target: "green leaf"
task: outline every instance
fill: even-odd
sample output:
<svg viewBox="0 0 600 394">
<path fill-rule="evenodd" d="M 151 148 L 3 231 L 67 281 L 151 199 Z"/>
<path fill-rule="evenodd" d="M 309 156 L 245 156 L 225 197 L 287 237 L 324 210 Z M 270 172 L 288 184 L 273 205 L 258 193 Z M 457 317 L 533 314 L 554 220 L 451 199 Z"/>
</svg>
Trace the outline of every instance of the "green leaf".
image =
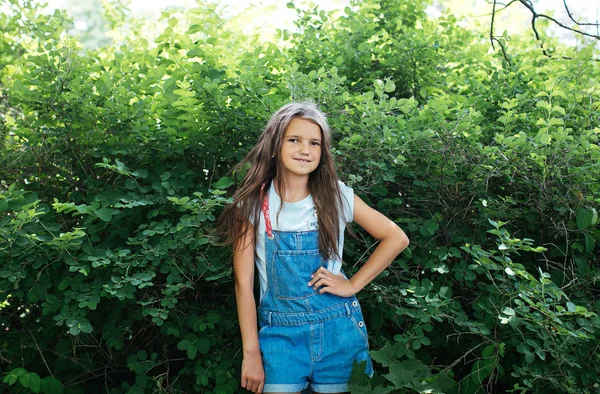
<svg viewBox="0 0 600 394">
<path fill-rule="evenodd" d="M 71 335 L 72 335 L 76 336 L 80 334 L 81 330 L 78 326 L 79 325 L 75 325 L 75 326 L 70 327 L 69 331 Z"/>
<path fill-rule="evenodd" d="M 502 313 L 509 316 L 515 316 L 515 312 L 512 308 L 508 307 L 504 307 L 506 308 L 503 308 Z"/>
<path fill-rule="evenodd" d="M 394 91 L 395 91 L 396 87 L 394 82 L 393 81 L 389 81 L 385 84 L 384 91 L 390 93 Z"/>
<path fill-rule="evenodd" d="M 349 141 L 350 141 L 351 144 L 355 144 L 363 140 L 363 136 L 359 134 L 356 133 L 351 136 Z"/>
<path fill-rule="evenodd" d="M 19 382 L 23 387 L 28 388 L 29 388 L 29 382 L 30 376 L 27 372 L 27 374 L 21 375 L 19 377 Z"/>
<path fill-rule="evenodd" d="M 142 179 L 147 178 L 148 174 L 148 171 L 144 169 L 139 169 L 141 170 L 134 171 L 132 174 L 132 176 L 142 178 Z"/>
<path fill-rule="evenodd" d="M 482 354 L 482 356 L 485 357 L 490 357 L 494 354 L 495 350 L 495 346 L 493 345 L 488 345 L 483 349 Z"/>
<path fill-rule="evenodd" d="M 210 342 L 208 338 L 200 338 L 196 341 L 195 346 L 200 353 L 207 354 L 209 353 L 210 346 Z"/>
<path fill-rule="evenodd" d="M 2 381 L 10 386 L 12 386 L 19 378 L 18 376 L 12 373 L 12 371 L 7 374 Z"/>
<path fill-rule="evenodd" d="M 185 350 L 192 345 L 190 341 L 186 339 L 183 339 L 185 340 L 181 340 L 177 345 L 177 348 L 180 350 Z"/>
<path fill-rule="evenodd" d="M 372 359 L 380 364 L 384 367 L 387 367 L 396 361 L 396 352 L 392 344 L 386 342 L 384 346 L 379 350 L 372 350 L 370 353 Z"/>
<path fill-rule="evenodd" d="M 204 320 L 200 318 L 196 318 L 193 325 L 193 330 L 197 332 L 204 331 L 206 328 L 206 324 Z"/>
<path fill-rule="evenodd" d="M 199 57 L 203 55 L 204 53 L 204 51 L 202 49 L 198 48 L 194 48 L 187 52 L 186 56 L 189 57 Z"/>
<path fill-rule="evenodd" d="M 387 394 L 394 389 L 390 387 L 384 388 L 380 386 L 376 387 L 371 387 L 371 378 L 365 372 L 367 361 L 365 360 L 358 362 L 356 360 L 353 362 L 353 366 L 350 379 L 348 383 L 348 388 L 352 394 Z"/>
<path fill-rule="evenodd" d="M 29 375 L 29 387 L 34 393 L 38 393 L 40 392 L 41 384 L 41 380 L 38 374 L 34 372 L 31 372 L 27 375 Z"/>
<path fill-rule="evenodd" d="M 214 312 L 209 312 L 206 317 L 206 319 L 210 322 L 215 324 L 219 322 L 221 320 L 221 316 L 218 313 Z"/>
<path fill-rule="evenodd" d="M 79 322 L 80 321 L 74 318 L 69 318 L 67 319 L 66 319 L 65 323 L 67 327 L 72 327 L 78 324 Z"/>
<path fill-rule="evenodd" d="M 597 221 L 597 213 L 594 208 L 588 209 L 581 207 L 576 210 L 576 223 L 579 230 L 585 229 L 591 225 L 595 224 Z"/>
<path fill-rule="evenodd" d="M 93 329 L 90 323 L 86 322 L 82 323 L 81 322 L 80 328 L 83 333 L 88 333 L 88 334 L 92 332 L 93 330 Z"/>
<path fill-rule="evenodd" d="M 225 189 L 233 185 L 234 183 L 234 179 L 231 177 L 223 177 L 219 179 L 219 180 L 215 185 L 214 183 L 214 187 L 218 189 Z"/>
<path fill-rule="evenodd" d="M 63 394 L 63 389 L 62 384 L 58 380 L 53 377 L 44 377 L 46 378 L 42 379 L 41 386 L 41 392 L 45 393 L 46 394 Z"/>
<path fill-rule="evenodd" d="M 399 363 L 397 362 L 391 365 L 389 369 L 390 373 L 384 376 L 397 387 L 395 388 L 411 387 L 414 379 L 424 378 L 430 374 L 428 367 L 418 360 L 414 359 L 408 359 L 410 360 L 403 361 Z"/>
<path fill-rule="evenodd" d="M 110 222 L 112 218 L 112 209 L 106 208 L 102 208 L 98 210 L 97 209 L 95 213 L 97 217 L 106 222 Z"/>
<path fill-rule="evenodd" d="M 204 28 L 202 25 L 196 24 L 192 24 L 187 31 L 187 34 L 193 34 L 204 30 Z"/>
<path fill-rule="evenodd" d="M 584 233 L 585 241 L 585 249 L 586 253 L 592 253 L 593 250 L 595 246 L 596 241 L 594 237 L 591 235 L 587 233 Z"/>
<path fill-rule="evenodd" d="M 70 284 L 72 280 L 71 279 L 70 277 L 66 277 L 62 279 L 58 286 L 58 288 L 60 291 L 64 291 Z"/>
<path fill-rule="evenodd" d="M 532 363 L 534 361 L 535 357 L 534 353 L 528 352 L 525 354 L 525 359 L 527 363 Z"/>
<path fill-rule="evenodd" d="M 187 349 L 187 354 L 188 358 L 192 360 L 196 357 L 198 349 L 194 346 L 189 346 Z"/>
</svg>

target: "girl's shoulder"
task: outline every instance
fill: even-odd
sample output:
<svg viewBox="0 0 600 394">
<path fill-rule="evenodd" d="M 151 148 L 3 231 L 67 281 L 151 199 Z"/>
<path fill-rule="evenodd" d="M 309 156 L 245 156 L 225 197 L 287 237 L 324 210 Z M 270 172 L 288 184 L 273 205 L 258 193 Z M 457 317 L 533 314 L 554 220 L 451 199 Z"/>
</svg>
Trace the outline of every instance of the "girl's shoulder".
<svg viewBox="0 0 600 394">
<path fill-rule="evenodd" d="M 342 199 L 342 205 L 343 203 L 342 209 L 343 217 L 346 222 L 352 222 L 354 215 L 354 192 L 352 188 L 348 186 L 342 181 L 338 181 Z"/>
<path fill-rule="evenodd" d="M 343 181 L 339 180 L 338 179 L 338 184 L 342 193 L 343 194 L 347 194 L 352 193 L 353 195 L 353 189 L 345 184 Z"/>
</svg>

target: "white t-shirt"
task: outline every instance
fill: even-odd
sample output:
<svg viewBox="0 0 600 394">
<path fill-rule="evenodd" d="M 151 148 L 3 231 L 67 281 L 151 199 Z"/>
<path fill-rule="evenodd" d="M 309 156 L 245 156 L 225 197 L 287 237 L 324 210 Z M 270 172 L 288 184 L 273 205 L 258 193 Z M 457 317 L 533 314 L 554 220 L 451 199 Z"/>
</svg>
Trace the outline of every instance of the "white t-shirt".
<svg viewBox="0 0 600 394">
<path fill-rule="evenodd" d="M 318 229 L 318 222 L 312 194 L 299 201 L 291 203 L 286 202 L 282 210 L 278 216 L 277 213 L 281 204 L 281 198 L 277 195 L 272 181 L 269 191 L 269 214 L 272 224 L 272 229 L 278 231 L 305 231 Z M 340 236 L 338 242 L 338 248 L 340 259 L 328 260 L 326 268 L 331 272 L 335 274 L 339 273 L 342 265 L 341 258 L 343 253 L 344 235 L 344 231 L 347 223 L 353 221 L 354 211 L 354 194 L 353 189 L 347 186 L 343 182 L 339 182 L 342 198 L 343 207 L 339 219 Z M 255 263 L 257 267 L 260 285 L 260 299 L 262 300 L 266 289 L 268 281 L 266 267 L 265 248 L 266 227 L 262 210 L 259 220 L 258 236 L 255 245 L 256 251 Z M 255 225 L 255 220 L 250 220 Z"/>
</svg>

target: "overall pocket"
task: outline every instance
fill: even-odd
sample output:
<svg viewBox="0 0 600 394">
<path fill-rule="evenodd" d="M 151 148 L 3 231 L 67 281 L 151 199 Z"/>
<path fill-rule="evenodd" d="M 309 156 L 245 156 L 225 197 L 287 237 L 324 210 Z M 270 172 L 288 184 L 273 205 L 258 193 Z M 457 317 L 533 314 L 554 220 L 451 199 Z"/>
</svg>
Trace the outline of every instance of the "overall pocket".
<svg viewBox="0 0 600 394">
<path fill-rule="evenodd" d="M 279 299 L 299 299 L 306 298 L 320 294 L 307 284 L 310 280 L 310 275 L 322 266 L 325 266 L 325 262 L 321 258 L 319 250 L 277 250 L 274 252 L 273 269 L 273 279 L 276 297 Z"/>
</svg>

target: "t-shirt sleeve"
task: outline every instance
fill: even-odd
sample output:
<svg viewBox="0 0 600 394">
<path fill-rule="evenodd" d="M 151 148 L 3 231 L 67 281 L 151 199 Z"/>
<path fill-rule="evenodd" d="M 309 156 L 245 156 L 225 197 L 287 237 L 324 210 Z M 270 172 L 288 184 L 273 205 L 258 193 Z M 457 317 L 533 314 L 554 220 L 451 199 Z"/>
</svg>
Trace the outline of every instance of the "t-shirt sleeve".
<svg viewBox="0 0 600 394">
<path fill-rule="evenodd" d="M 342 182 L 340 180 L 339 184 L 342 196 L 342 204 L 343 202 L 342 212 L 345 222 L 348 223 L 353 221 L 354 213 L 354 194 L 353 189 L 347 186 Z"/>
<path fill-rule="evenodd" d="M 250 223 L 254 226 L 256 226 L 256 215 L 252 213 L 248 219 L 249 219 Z M 241 202 L 238 202 L 236 205 L 238 209 L 241 207 Z"/>
</svg>

